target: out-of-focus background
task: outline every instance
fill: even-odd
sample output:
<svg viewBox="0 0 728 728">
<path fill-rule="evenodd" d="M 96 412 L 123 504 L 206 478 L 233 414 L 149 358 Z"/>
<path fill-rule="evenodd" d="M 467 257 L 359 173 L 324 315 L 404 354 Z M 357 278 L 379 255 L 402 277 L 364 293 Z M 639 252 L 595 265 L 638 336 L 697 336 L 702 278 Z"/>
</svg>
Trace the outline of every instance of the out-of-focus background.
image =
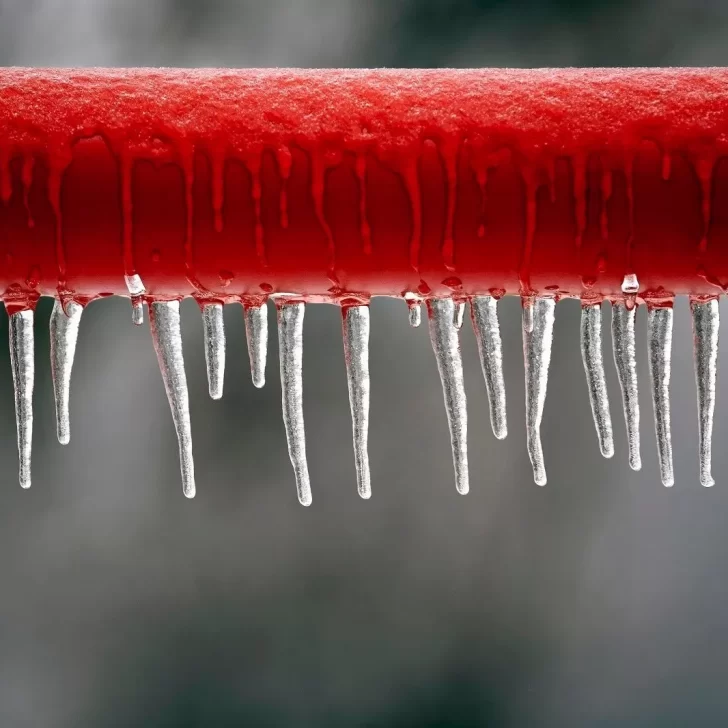
<svg viewBox="0 0 728 728">
<path fill-rule="evenodd" d="M 175 436 L 149 333 L 132 325 L 128 300 L 95 302 L 83 317 L 72 392 L 72 442 L 65 449 L 56 442 L 48 353 L 49 301 L 40 304 L 37 320 L 34 486 L 26 493 L 17 484 L 12 384 L 6 347 L 0 347 L 0 446 L 4 475 L 0 496 L 0 723 L 3 727 L 382 726 L 709 726 L 728 721 L 725 687 L 728 583 L 723 554 L 728 545 L 728 454 L 725 449 L 728 379 L 720 380 L 712 491 L 698 484 L 696 414 L 688 305 L 677 303 L 672 393 L 676 486 L 670 491 L 659 484 L 648 383 L 644 310 L 638 315 L 644 469 L 631 473 L 609 338 L 604 339 L 617 450 L 613 462 L 600 459 L 592 424 L 578 344 L 578 303 L 559 304 L 549 390 L 543 425 L 549 485 L 535 487 L 526 453 L 519 301 L 508 299 L 501 305 L 510 433 L 505 443 L 494 440 L 472 331 L 462 333 L 470 418 L 471 493 L 463 498 L 455 492 L 442 394 L 426 329 L 410 330 L 402 302 L 376 300 L 372 307 L 371 501 L 363 502 L 356 492 L 338 309 L 311 305 L 306 313 L 304 402 L 314 503 L 308 510 L 297 503 L 281 418 L 275 328 L 272 324 L 267 388 L 259 392 L 250 384 L 241 309 L 227 309 L 228 365 L 223 401 L 208 399 L 199 311 L 189 300 L 183 305 L 184 343 L 190 385 L 198 484 L 195 501 L 182 497 Z M 365 66 L 728 65 L 728 4 L 717 0 L 0 0 L 0 65 Z"/>
</svg>

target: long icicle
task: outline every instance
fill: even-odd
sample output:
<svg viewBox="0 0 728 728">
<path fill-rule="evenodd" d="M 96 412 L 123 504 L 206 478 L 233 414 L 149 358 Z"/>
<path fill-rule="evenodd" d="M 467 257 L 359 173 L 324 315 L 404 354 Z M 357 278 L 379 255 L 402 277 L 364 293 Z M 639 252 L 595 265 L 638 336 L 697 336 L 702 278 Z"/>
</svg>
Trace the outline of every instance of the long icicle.
<svg viewBox="0 0 728 728">
<path fill-rule="evenodd" d="M 649 366 L 652 383 L 652 391 L 659 462 L 662 482 L 666 487 L 672 486 L 674 481 L 670 413 L 670 389 L 673 312 L 672 307 L 654 308 L 648 312 L 648 336 Z"/>
<path fill-rule="evenodd" d="M 629 466 L 633 470 L 637 471 L 641 469 L 640 438 L 640 416 L 636 362 L 635 319 L 637 307 L 628 308 L 625 302 L 619 301 L 612 305 L 612 332 L 614 360 L 622 394 L 624 416 L 627 434 Z"/>
<path fill-rule="evenodd" d="M 502 344 L 497 311 L 497 299 L 491 296 L 476 296 L 470 300 L 471 319 L 478 346 L 480 359 L 490 405 L 490 415 L 491 423 L 494 434 L 497 439 L 504 439 L 507 435 L 506 397 L 503 371 L 502 350 Z"/>
<path fill-rule="evenodd" d="M 55 400 L 57 434 L 58 440 L 61 444 L 68 444 L 70 440 L 70 416 L 69 411 L 70 385 L 83 306 L 74 301 L 69 301 L 64 308 L 62 303 L 56 298 L 50 320 L 50 341 L 51 369 Z"/>
<path fill-rule="evenodd" d="M 265 384 L 265 373 L 267 358 L 268 330 L 268 311 L 266 303 L 258 306 L 246 306 L 244 310 L 246 334 L 252 380 L 255 387 L 262 388 Z"/>
<path fill-rule="evenodd" d="M 529 306 L 523 308 L 523 341 L 525 370 L 527 447 L 532 466 L 536 484 L 545 485 L 547 481 L 540 432 L 540 428 L 546 396 L 555 318 L 555 299 L 545 297 L 535 297 Z"/>
<path fill-rule="evenodd" d="M 278 329 L 283 418 L 288 444 L 290 458 L 293 466 L 299 502 L 308 507 L 312 501 L 311 488 L 307 463 L 302 398 L 303 323 L 306 304 L 299 302 L 280 305 L 278 309 Z"/>
<path fill-rule="evenodd" d="M 29 488 L 31 484 L 31 458 L 33 423 L 34 357 L 34 312 L 29 309 L 11 314 L 9 321 L 9 333 L 10 353 L 15 396 L 17 439 L 19 455 L 19 481 L 22 488 Z"/>
<path fill-rule="evenodd" d="M 462 362 L 458 332 L 455 323 L 455 303 L 450 299 L 434 299 L 428 301 L 428 305 L 430 336 L 442 384 L 447 417 L 450 431 L 452 451 L 455 473 L 456 487 L 459 493 L 466 495 L 469 491 L 469 483 L 467 441 L 467 420 L 466 397 L 464 387 Z"/>
<path fill-rule="evenodd" d="M 349 307 L 343 310 L 343 337 L 348 386 L 353 432 L 353 439 L 358 492 L 363 499 L 371 498 L 371 484 L 369 460 L 367 452 L 370 396 L 369 353 L 370 323 L 370 311 L 367 305 Z"/>
<path fill-rule="evenodd" d="M 614 454 L 614 446 L 613 433 L 606 382 L 602 349 L 602 310 L 601 303 L 583 305 L 581 315 L 581 349 L 592 412 L 601 454 L 606 458 L 611 458 Z"/>
<path fill-rule="evenodd" d="M 149 308 L 150 328 L 178 439 L 181 471 L 184 495 L 189 498 L 193 498 L 196 492 L 189 408 L 189 398 L 183 357 L 179 301 L 167 301 L 163 302 L 152 302 Z"/>
<path fill-rule="evenodd" d="M 713 423 L 716 397 L 717 364 L 719 343 L 719 301 L 715 299 L 708 301 L 691 301 L 693 325 L 694 347 L 694 358 L 698 405 L 700 476 L 701 485 L 708 487 L 713 486 L 715 482 L 711 473 Z"/>
<path fill-rule="evenodd" d="M 203 304 L 202 311 L 205 356 L 209 393 L 211 398 L 216 400 L 221 398 L 223 394 L 226 345 L 222 304 L 218 303 Z"/>
</svg>

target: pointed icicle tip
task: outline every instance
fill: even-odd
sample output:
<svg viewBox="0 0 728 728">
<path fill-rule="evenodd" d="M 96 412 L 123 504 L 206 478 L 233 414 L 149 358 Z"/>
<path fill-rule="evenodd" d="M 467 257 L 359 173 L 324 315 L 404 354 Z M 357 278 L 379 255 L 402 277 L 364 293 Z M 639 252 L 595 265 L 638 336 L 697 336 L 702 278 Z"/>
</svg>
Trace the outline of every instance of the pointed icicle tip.
<svg viewBox="0 0 728 728">
<path fill-rule="evenodd" d="M 635 331 L 636 307 L 629 308 L 625 302 L 619 301 L 612 305 L 612 332 L 614 360 L 622 395 L 624 416 L 627 434 L 629 465 L 632 470 L 637 471 L 641 470 L 640 437 L 640 415 L 636 361 L 636 348 Z"/>
<path fill-rule="evenodd" d="M 203 304 L 202 313 L 205 357 L 209 392 L 210 397 L 216 400 L 221 399 L 223 392 L 225 365 L 226 343 L 223 314 L 223 306 L 219 303 Z"/>
<path fill-rule="evenodd" d="M 468 456 L 467 449 L 467 418 L 466 397 L 464 387 L 462 362 L 458 332 L 454 323 L 455 305 L 452 299 L 433 299 L 428 301 L 428 306 L 430 337 L 442 384 L 446 411 L 450 431 L 452 454 L 455 473 L 456 488 L 460 494 L 467 494 L 469 490 Z"/>
<path fill-rule="evenodd" d="M 31 484 L 31 458 L 33 423 L 34 357 L 34 312 L 29 309 L 11 314 L 9 321 L 9 338 L 11 363 L 15 395 L 17 438 L 19 457 L 19 479 L 21 487 L 28 489 Z"/>
<path fill-rule="evenodd" d="M 493 433 L 497 439 L 504 439 L 507 435 L 506 396 L 503 371 L 502 344 L 497 309 L 497 298 L 489 296 L 477 296 L 471 299 L 470 304 L 471 320 L 478 347 L 480 359 L 490 405 L 490 416 Z"/>
<path fill-rule="evenodd" d="M 65 311 L 62 303 L 56 298 L 51 316 L 50 325 L 50 341 L 51 369 L 55 400 L 57 435 L 59 443 L 66 445 L 70 440 L 70 417 L 69 412 L 70 386 L 78 336 L 83 307 L 75 301 L 70 301 L 66 304 Z"/>
<path fill-rule="evenodd" d="M 246 306 L 244 310 L 246 334 L 252 380 L 255 388 L 262 388 L 265 384 L 265 373 L 267 358 L 268 330 L 268 311 L 266 303 L 259 306 Z"/>
<path fill-rule="evenodd" d="M 532 301 L 530 318 L 531 330 L 527 318 L 527 308 L 523 308 L 523 342 L 525 369 L 527 447 L 533 470 L 535 483 L 542 486 L 546 484 L 547 480 L 540 433 L 540 429 L 546 396 L 555 318 L 555 299 L 546 297 L 537 297 Z"/>
<path fill-rule="evenodd" d="M 719 344 L 719 301 L 714 299 L 706 302 L 694 301 L 691 306 L 692 310 L 694 345 L 694 359 L 698 406 L 700 477 L 701 484 L 706 487 L 712 487 L 715 483 L 711 473 L 712 449 L 712 435 L 716 396 L 717 364 Z"/>
<path fill-rule="evenodd" d="M 606 458 L 611 458 L 614 454 L 614 445 L 613 434 L 602 351 L 602 312 L 601 303 L 583 305 L 581 315 L 581 350 L 592 412 L 601 454 Z"/>
<path fill-rule="evenodd" d="M 367 305 L 349 307 L 343 313 L 343 338 L 349 397 L 352 420 L 354 450 L 358 492 L 363 499 L 371 498 L 371 483 L 368 453 L 368 435 L 370 396 L 369 353 L 370 323 L 370 311 Z"/>
<path fill-rule="evenodd" d="M 192 446 L 191 427 L 188 390 L 183 356 L 179 300 L 166 302 L 152 302 L 150 306 L 150 328 L 179 443 L 180 463 L 184 495 L 189 498 L 193 498 L 196 492 Z"/>
<path fill-rule="evenodd" d="M 662 484 L 670 488 L 674 483 L 673 458 L 671 436 L 670 397 L 671 357 L 672 346 L 673 308 L 662 307 L 653 309 L 648 312 L 648 336 L 649 366 L 652 385 L 652 392 L 655 420 L 655 427 Z"/>
<path fill-rule="evenodd" d="M 313 502 L 307 462 L 302 397 L 303 323 L 306 305 L 302 302 L 281 304 L 278 310 L 278 330 L 282 395 L 282 408 L 290 458 L 293 466 L 299 502 L 306 507 Z"/>
</svg>

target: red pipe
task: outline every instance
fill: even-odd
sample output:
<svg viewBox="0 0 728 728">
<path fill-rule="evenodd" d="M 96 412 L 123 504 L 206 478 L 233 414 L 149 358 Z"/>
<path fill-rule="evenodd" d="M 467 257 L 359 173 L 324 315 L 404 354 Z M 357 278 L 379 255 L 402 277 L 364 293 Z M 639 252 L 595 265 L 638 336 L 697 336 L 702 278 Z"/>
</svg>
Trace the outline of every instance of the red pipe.
<svg viewBox="0 0 728 728">
<path fill-rule="evenodd" d="M 85 301 L 97 296 L 128 293 L 123 275 L 140 274 L 149 298 L 164 299 L 193 294 L 200 299 L 259 300 L 274 292 L 289 292 L 304 300 L 344 301 L 377 295 L 464 296 L 487 292 L 619 298 L 624 275 L 637 274 L 641 298 L 658 305 L 675 295 L 716 296 L 728 280 L 728 166 L 723 158 L 728 142 L 728 69 L 455 71 L 145 70 L 48 70 L 2 69 L 0 77 L 0 292 L 11 308 L 32 306 L 40 294 Z"/>
</svg>

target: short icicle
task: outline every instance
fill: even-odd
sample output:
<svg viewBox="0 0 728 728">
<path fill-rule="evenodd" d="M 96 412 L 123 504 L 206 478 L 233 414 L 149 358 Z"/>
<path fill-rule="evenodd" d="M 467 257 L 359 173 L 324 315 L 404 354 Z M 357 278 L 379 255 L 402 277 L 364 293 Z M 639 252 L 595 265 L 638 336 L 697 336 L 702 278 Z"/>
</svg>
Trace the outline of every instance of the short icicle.
<svg viewBox="0 0 728 728">
<path fill-rule="evenodd" d="M 457 330 L 461 330 L 464 322 L 465 310 L 465 302 L 460 302 L 455 305 L 454 321 L 453 322 Z"/>
<path fill-rule="evenodd" d="M 552 346 L 556 301 L 552 298 L 538 296 L 532 300 L 531 316 L 527 318 L 527 309 L 523 310 L 523 340 L 525 372 L 527 447 L 533 470 L 535 484 L 545 485 L 547 481 L 540 433 L 540 429 L 546 396 Z"/>
<path fill-rule="evenodd" d="M 602 312 L 601 303 L 588 303 L 582 306 L 581 319 L 581 350 L 592 412 L 601 454 L 606 458 L 611 458 L 614 454 L 614 446 L 613 433 L 606 382 L 602 349 Z"/>
<path fill-rule="evenodd" d="M 641 467 L 640 440 L 640 416 L 636 361 L 635 323 L 637 307 L 629 308 L 624 300 L 613 303 L 612 310 L 612 331 L 614 360 L 622 395 L 624 416 L 627 435 L 629 465 L 632 470 L 639 471 Z"/>
<path fill-rule="evenodd" d="M 428 301 L 428 305 L 430 336 L 442 384 L 445 404 L 451 438 L 452 452 L 455 472 L 456 488 L 460 494 L 467 494 L 469 490 L 468 458 L 467 449 L 467 420 L 466 397 L 464 387 L 462 360 L 458 332 L 454 323 L 455 305 L 452 299 L 434 299 Z"/>
<path fill-rule="evenodd" d="M 370 395 L 369 354 L 370 322 L 370 308 L 365 305 L 347 307 L 343 312 L 343 340 L 353 432 L 353 439 L 358 492 L 363 499 L 371 498 L 371 482 L 368 455 L 368 434 Z"/>
<path fill-rule="evenodd" d="M 146 293 L 146 289 L 142 280 L 138 274 L 124 276 L 127 289 L 131 297 L 132 305 L 132 320 L 135 325 L 143 325 L 143 300 L 142 296 Z"/>
<path fill-rule="evenodd" d="M 699 434 L 700 482 L 705 487 L 713 486 L 715 482 L 711 473 L 713 421 L 716 397 L 717 364 L 719 340 L 719 301 L 714 299 L 707 301 L 695 301 L 691 302 L 693 324 L 695 373 L 697 389 Z"/>
<path fill-rule="evenodd" d="M 184 495 L 189 498 L 194 498 L 196 490 L 194 472 L 188 390 L 183 357 L 179 301 L 151 302 L 150 309 L 150 328 L 179 443 L 180 462 Z"/>
<path fill-rule="evenodd" d="M 252 380 L 255 388 L 262 388 L 265 384 L 265 374 L 267 358 L 268 330 L 268 315 L 267 304 L 263 304 L 254 306 L 245 306 L 244 313 L 246 334 Z"/>
<path fill-rule="evenodd" d="M 503 369 L 501 336 L 497 312 L 497 298 L 489 296 L 475 296 L 470 302 L 471 319 L 478 346 L 479 354 L 490 405 L 490 416 L 493 433 L 497 439 L 504 439 L 507 435 L 506 398 Z"/>
<path fill-rule="evenodd" d="M 305 304 L 301 302 L 281 304 L 278 310 L 278 329 L 283 418 L 288 444 L 289 453 L 294 471 L 299 502 L 306 507 L 312 503 L 311 489 L 307 462 L 302 399 L 303 389 L 302 383 L 303 325 Z"/>
<path fill-rule="evenodd" d="M 65 310 L 61 301 L 55 299 L 50 321 L 50 341 L 51 369 L 55 400 L 57 433 L 58 441 L 62 444 L 68 444 L 70 440 L 70 418 L 69 411 L 70 385 L 83 306 L 73 300 L 66 303 Z"/>
<path fill-rule="evenodd" d="M 651 380 L 659 463 L 662 483 L 667 487 L 673 486 L 674 482 L 670 411 L 670 389 L 673 311 L 672 307 L 658 307 L 648 311 L 648 339 L 649 365 Z"/>
<path fill-rule="evenodd" d="M 409 323 L 411 327 L 416 328 L 421 325 L 421 306 L 419 303 L 409 304 L 408 318 L 409 316 Z"/>
<path fill-rule="evenodd" d="M 217 400 L 221 398 L 223 394 L 225 365 L 226 343 L 223 314 L 223 306 L 219 303 L 208 303 L 203 305 L 202 312 L 205 356 L 209 391 L 210 397 Z"/>
<path fill-rule="evenodd" d="M 33 423 L 34 357 L 34 313 L 31 309 L 12 313 L 9 319 L 9 338 L 11 363 L 15 395 L 16 421 L 19 458 L 19 480 L 22 487 L 28 489 L 31 484 L 31 458 Z"/>
</svg>

